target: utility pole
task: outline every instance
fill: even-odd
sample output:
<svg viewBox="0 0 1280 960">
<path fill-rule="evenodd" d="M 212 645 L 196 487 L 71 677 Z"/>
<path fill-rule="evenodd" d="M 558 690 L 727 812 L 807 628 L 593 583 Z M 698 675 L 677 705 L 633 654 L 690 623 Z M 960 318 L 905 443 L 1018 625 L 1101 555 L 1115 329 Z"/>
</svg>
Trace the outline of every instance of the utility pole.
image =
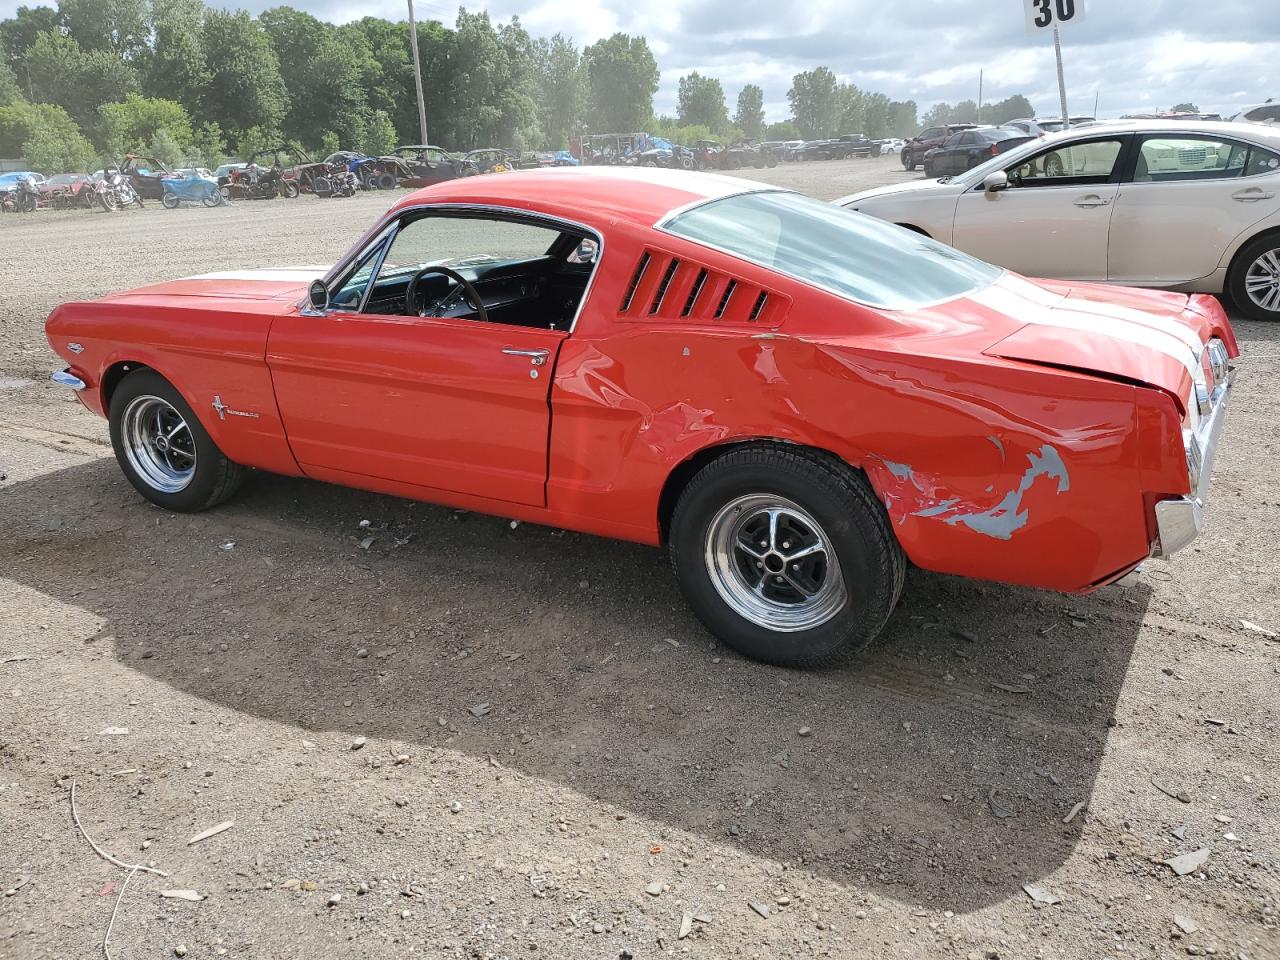
<svg viewBox="0 0 1280 960">
<path fill-rule="evenodd" d="M 1059 29 L 1055 21 L 1053 29 L 1053 34 L 1060 99 L 1060 103 L 1064 130 L 1069 129 L 1070 125 L 1064 76 L 1062 53 Z"/>
<path fill-rule="evenodd" d="M 977 107 L 977 123 L 981 125 L 982 110 L 983 102 L 983 86 L 984 72 L 980 68 L 979 89 Z"/>
<path fill-rule="evenodd" d="M 412 54 L 420 128 L 421 144 L 428 145 L 428 140 L 426 116 L 419 51 L 413 0 L 407 0 Z M 1061 77 L 1061 67 L 1059 59 L 1059 72 Z"/>
</svg>

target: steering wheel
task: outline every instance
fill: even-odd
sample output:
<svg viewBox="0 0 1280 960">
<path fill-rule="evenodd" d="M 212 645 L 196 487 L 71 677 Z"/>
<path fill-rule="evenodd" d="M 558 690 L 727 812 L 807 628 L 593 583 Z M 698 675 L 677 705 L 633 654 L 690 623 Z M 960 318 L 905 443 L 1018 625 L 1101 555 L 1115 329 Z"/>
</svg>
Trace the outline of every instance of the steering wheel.
<svg viewBox="0 0 1280 960">
<path fill-rule="evenodd" d="M 417 272 L 409 283 L 406 296 L 406 314 L 410 316 L 430 316 L 417 306 L 417 297 L 420 281 L 429 274 L 440 274 L 452 280 L 462 292 L 470 306 L 476 309 L 479 321 L 488 322 L 487 311 L 481 296 L 471 282 L 454 270 L 441 266 L 427 266 Z M 437 309 L 441 309 L 456 297 L 456 293 L 452 291 L 437 303 Z"/>
</svg>

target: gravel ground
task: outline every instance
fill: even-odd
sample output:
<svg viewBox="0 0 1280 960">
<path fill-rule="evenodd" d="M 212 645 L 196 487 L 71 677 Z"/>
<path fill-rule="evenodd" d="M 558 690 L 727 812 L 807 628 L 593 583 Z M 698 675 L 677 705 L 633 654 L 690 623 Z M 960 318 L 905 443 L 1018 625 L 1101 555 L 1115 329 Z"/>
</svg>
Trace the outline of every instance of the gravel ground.
<svg viewBox="0 0 1280 960">
<path fill-rule="evenodd" d="M 1216 474 L 1208 535 L 1174 561 L 1148 563 L 1138 585 L 1077 598 L 914 573 L 882 641 L 845 671 L 803 673 L 760 667 L 718 647 L 685 609 L 658 551 L 302 481 L 257 475 L 226 508 L 193 517 L 161 513 L 135 495 L 111 459 L 105 426 L 42 380 L 52 363 L 40 326 L 56 302 L 213 269 L 330 262 L 395 198 L 376 193 L 346 201 L 285 200 L 224 209 L 0 216 L 5 282 L 0 297 L 0 791 L 0 958 L 92 957 L 99 949 L 127 872 L 97 857 L 71 821 L 71 783 L 84 829 L 107 852 L 169 873 L 133 875 L 110 932 L 113 957 L 731 957 L 967 958 L 1280 957 L 1280 695 L 1280 594 L 1269 544 L 1280 540 L 1276 475 L 1280 328 L 1240 322 L 1246 357 Z M 790 165 L 750 174 L 827 198 L 908 175 L 890 159 Z M 1208 861 L 1184 877 L 1161 861 L 1204 849 Z M 234 827 L 193 845 L 189 838 L 226 820 Z M 198 891 L 201 902 L 161 897 L 170 889 Z M 1039 904 L 1023 885 L 1061 899 Z"/>
</svg>

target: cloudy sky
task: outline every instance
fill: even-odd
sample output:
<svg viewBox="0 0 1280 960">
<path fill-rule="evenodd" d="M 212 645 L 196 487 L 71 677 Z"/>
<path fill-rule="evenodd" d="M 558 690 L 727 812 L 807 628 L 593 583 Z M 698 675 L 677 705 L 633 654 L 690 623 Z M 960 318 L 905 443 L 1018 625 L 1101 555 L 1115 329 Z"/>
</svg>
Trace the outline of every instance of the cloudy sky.
<svg viewBox="0 0 1280 960">
<path fill-rule="evenodd" d="M 938 100 L 976 99 L 979 69 L 985 70 L 985 97 L 993 101 L 1021 91 L 1042 115 L 1057 112 L 1057 94 L 1052 42 L 1027 36 L 1020 0 L 809 0 L 532 0 L 494 0 L 488 3 L 465 3 L 468 9 L 487 9 L 496 20 L 518 15 L 532 34 L 566 33 L 584 45 L 616 31 L 645 34 L 658 61 L 663 77 L 655 106 L 659 113 L 675 114 L 677 78 L 693 69 L 721 78 L 732 110 L 738 89 L 749 81 L 763 86 L 770 121 L 785 119 L 789 112 L 786 95 L 793 73 L 824 64 L 864 89 L 880 91 L 895 99 L 915 99 L 923 111 Z M 1280 3 L 1267 0 L 1088 0 L 1085 21 L 1062 33 L 1070 112 L 1092 113 L 1096 93 L 1101 116 L 1166 108 L 1184 100 L 1223 114 L 1280 95 Z M 335 23 L 373 15 L 404 19 L 405 0 L 293 0 L 292 5 Z M 458 7 L 449 0 L 417 0 L 418 17 L 452 23 Z M 258 11 L 281 0 L 205 1 Z M 18 2 L 0 0 L 0 16 L 10 16 Z"/>
</svg>

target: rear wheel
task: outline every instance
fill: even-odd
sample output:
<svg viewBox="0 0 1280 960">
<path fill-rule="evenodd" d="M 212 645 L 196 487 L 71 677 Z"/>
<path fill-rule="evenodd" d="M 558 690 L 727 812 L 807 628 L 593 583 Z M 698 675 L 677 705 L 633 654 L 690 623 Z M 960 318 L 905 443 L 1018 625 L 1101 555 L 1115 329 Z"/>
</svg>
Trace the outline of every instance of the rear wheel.
<svg viewBox="0 0 1280 960">
<path fill-rule="evenodd" d="M 1257 238 L 1244 246 L 1234 260 L 1227 282 L 1228 289 L 1237 307 L 1251 319 L 1269 321 L 1280 321 L 1280 232 Z"/>
<path fill-rule="evenodd" d="M 826 666 L 846 661 L 872 641 L 885 624 L 900 593 L 906 563 L 882 507 L 865 480 L 840 461 L 824 454 L 764 443 L 737 449 L 712 462 L 694 477 L 679 498 L 670 528 L 670 554 L 675 574 L 692 609 L 713 634 L 748 657 L 781 666 L 799 667 Z"/>
<path fill-rule="evenodd" d="M 242 480 L 243 468 L 226 458 L 216 446 L 178 391 L 165 379 L 150 369 L 130 373 L 118 386 L 110 401 L 110 438 L 118 462 L 127 479 L 147 499 L 161 507 L 180 512 L 193 512 L 210 508 L 232 496 Z"/>
<path fill-rule="evenodd" d="M 326 198 L 332 195 L 333 189 L 331 182 L 326 176 L 316 176 L 312 182 L 312 187 L 314 195 L 320 198 Z"/>
<path fill-rule="evenodd" d="M 166 193 L 162 199 L 162 205 L 167 209 L 176 209 L 180 204 L 179 198 L 174 194 L 170 193 Z"/>
<path fill-rule="evenodd" d="M 913 152 L 904 150 L 902 154 L 902 164 L 905 170 L 912 172 L 916 169 L 917 161 Z"/>
<path fill-rule="evenodd" d="M 283 197 L 292 199 L 298 197 L 300 192 L 298 184 L 293 180 L 281 180 L 280 192 Z"/>
<path fill-rule="evenodd" d="M 397 180 L 394 174 L 385 171 L 376 177 L 376 184 L 379 189 L 394 189 L 397 185 Z"/>
</svg>

